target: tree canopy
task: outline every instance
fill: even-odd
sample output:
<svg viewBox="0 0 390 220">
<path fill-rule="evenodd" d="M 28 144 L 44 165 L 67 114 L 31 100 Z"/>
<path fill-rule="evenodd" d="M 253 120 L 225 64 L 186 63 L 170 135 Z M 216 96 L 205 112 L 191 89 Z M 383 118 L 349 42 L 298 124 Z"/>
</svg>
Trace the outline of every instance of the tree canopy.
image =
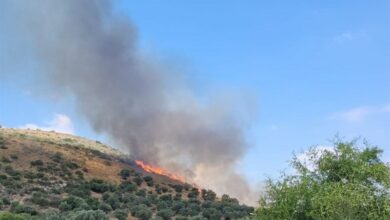
<svg viewBox="0 0 390 220">
<path fill-rule="evenodd" d="M 266 189 L 262 195 L 259 202 L 259 207 L 256 212 L 257 219 L 300 219 L 304 220 L 317 219 L 348 219 L 352 220 L 365 219 L 390 219 L 390 166 L 380 159 L 382 150 L 364 143 L 363 147 L 357 147 L 359 142 L 355 141 L 346 142 L 344 141 L 336 141 L 333 147 L 325 149 L 319 148 L 312 148 L 301 156 L 294 156 L 290 164 L 294 170 L 293 174 L 288 175 L 285 172 L 279 180 L 267 180 Z"/>
</svg>

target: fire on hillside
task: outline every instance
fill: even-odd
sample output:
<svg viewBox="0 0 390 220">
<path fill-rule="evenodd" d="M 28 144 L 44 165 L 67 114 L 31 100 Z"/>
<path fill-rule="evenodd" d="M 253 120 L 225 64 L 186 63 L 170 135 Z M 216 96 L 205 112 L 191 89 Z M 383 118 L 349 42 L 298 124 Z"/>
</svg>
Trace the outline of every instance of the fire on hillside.
<svg viewBox="0 0 390 220">
<path fill-rule="evenodd" d="M 146 171 L 149 172 L 156 174 L 163 175 L 175 180 L 179 181 L 183 183 L 186 182 L 184 177 L 177 175 L 173 174 L 165 169 L 161 167 L 155 166 L 150 165 L 145 163 L 144 162 L 139 160 L 135 160 L 136 164 Z"/>
</svg>

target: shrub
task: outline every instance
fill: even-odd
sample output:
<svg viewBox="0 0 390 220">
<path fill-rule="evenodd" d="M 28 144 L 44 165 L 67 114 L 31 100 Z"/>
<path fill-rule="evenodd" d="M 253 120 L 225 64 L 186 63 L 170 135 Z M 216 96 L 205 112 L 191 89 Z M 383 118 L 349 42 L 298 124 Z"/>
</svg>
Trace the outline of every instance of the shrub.
<svg viewBox="0 0 390 220">
<path fill-rule="evenodd" d="M 152 186 L 154 185 L 153 178 L 150 176 L 146 176 L 142 178 L 144 179 L 143 180 L 147 183 L 147 185 L 151 187 Z"/>
<path fill-rule="evenodd" d="M 101 204 L 100 202 L 98 209 L 103 211 L 107 213 L 111 211 L 112 211 L 112 207 L 108 204 L 104 202 L 102 202 Z"/>
<path fill-rule="evenodd" d="M 65 162 L 64 165 L 68 168 L 72 170 L 76 169 L 80 167 L 79 165 L 73 162 L 69 161 Z"/>
<path fill-rule="evenodd" d="M 20 204 L 17 202 L 15 202 L 11 204 L 11 208 L 10 210 L 11 212 L 21 214 L 19 213 L 24 213 L 32 215 L 36 215 L 38 214 L 37 210 L 30 206 Z"/>
<path fill-rule="evenodd" d="M 43 161 L 41 160 L 35 160 L 30 162 L 31 166 L 42 166 L 43 165 Z"/>
<path fill-rule="evenodd" d="M 90 188 L 93 191 L 99 193 L 103 193 L 109 190 L 109 188 L 108 184 L 103 181 L 103 180 L 98 179 L 94 179 L 89 182 Z"/>
<path fill-rule="evenodd" d="M 131 172 L 129 169 L 122 169 L 118 175 L 122 177 L 122 179 L 126 180 L 129 176 L 130 178 Z"/>
<path fill-rule="evenodd" d="M 120 185 L 120 189 L 121 187 L 122 191 L 127 192 L 133 192 L 137 190 L 137 186 L 135 184 L 128 182 L 122 182 Z"/>
<path fill-rule="evenodd" d="M 136 194 L 138 196 L 142 197 L 146 197 L 146 193 L 145 189 L 141 189 L 137 191 Z"/>
<path fill-rule="evenodd" d="M 208 190 L 202 189 L 201 194 L 202 198 L 207 201 L 215 201 L 216 197 L 216 193 L 210 190 Z"/>
<path fill-rule="evenodd" d="M 7 198 L 5 197 L 1 199 L 2 203 L 5 205 L 10 205 L 11 203 L 11 201 Z"/>
<path fill-rule="evenodd" d="M 165 201 L 172 201 L 172 195 L 170 194 L 165 194 L 160 196 L 160 200 Z"/>
<path fill-rule="evenodd" d="M 61 201 L 59 205 L 59 209 L 62 211 L 68 211 L 73 210 L 77 208 L 84 209 L 89 209 L 89 207 L 82 198 L 80 198 L 75 196 L 71 196 L 67 198 L 66 198 Z"/>
<path fill-rule="evenodd" d="M 191 198 L 197 198 L 199 194 L 199 192 L 197 188 L 192 188 L 192 190 L 188 193 L 188 197 Z"/>
<path fill-rule="evenodd" d="M 55 154 L 51 156 L 51 159 L 55 162 L 60 163 L 63 159 L 63 154 L 59 152 L 56 152 Z"/>
<path fill-rule="evenodd" d="M 49 220 L 66 220 L 68 219 L 64 216 L 58 213 L 49 211 L 49 212 L 46 213 L 41 216 L 40 215 L 40 219 Z"/>
<path fill-rule="evenodd" d="M 138 205 L 137 205 L 133 207 L 132 206 L 131 212 L 134 217 L 136 217 L 141 220 L 148 220 L 150 219 L 152 215 L 152 211 L 148 209 L 148 207 L 146 205 L 142 204 Z"/>
<path fill-rule="evenodd" d="M 174 199 L 175 200 L 181 200 L 182 198 L 182 194 L 180 193 L 176 193 Z"/>
<path fill-rule="evenodd" d="M 133 181 L 139 186 L 142 184 L 143 180 L 141 177 L 135 177 L 134 176 Z"/>
<path fill-rule="evenodd" d="M 166 201 L 160 200 L 157 202 L 157 209 L 160 210 L 166 209 L 170 207 L 170 203 Z"/>
<path fill-rule="evenodd" d="M 87 210 L 83 210 L 70 214 L 69 219 L 76 220 L 108 220 L 108 218 L 106 214 L 102 211 L 100 210 L 91 210 L 85 211 Z"/>
<path fill-rule="evenodd" d="M 172 211 L 173 210 L 168 209 L 165 209 L 158 211 L 156 215 L 161 217 L 164 220 L 170 220 L 174 214 Z"/>
<path fill-rule="evenodd" d="M 22 220 L 26 219 L 22 216 L 18 214 L 14 214 L 9 212 L 0 212 L 0 220 Z"/>
<path fill-rule="evenodd" d="M 182 209 L 185 208 L 185 203 L 181 201 L 175 201 L 172 206 L 172 210 L 176 212 L 177 212 Z"/>
<path fill-rule="evenodd" d="M 96 198 L 88 197 L 90 198 L 86 198 L 85 201 L 91 209 L 95 210 L 99 209 L 100 204 L 98 199 Z"/>
<path fill-rule="evenodd" d="M 8 147 L 6 147 L 5 141 L 3 137 L 0 137 L 0 149 L 8 149 Z"/>
<path fill-rule="evenodd" d="M 187 215 L 191 216 L 195 216 L 199 214 L 201 209 L 200 208 L 198 204 L 196 203 L 191 203 L 187 205 L 189 206 L 188 207 L 186 211 L 187 211 Z"/>
<path fill-rule="evenodd" d="M 50 203 L 50 201 L 48 199 L 48 195 L 44 193 L 40 192 L 33 192 L 30 199 L 31 202 L 37 204 L 41 206 L 45 206 L 44 207 L 49 205 Z"/>
<path fill-rule="evenodd" d="M 65 190 L 65 191 L 71 195 L 72 195 L 83 198 L 87 198 L 89 197 L 91 193 L 90 190 L 89 185 L 83 182 L 78 182 L 80 183 L 74 182 L 76 183 L 69 183 Z"/>
<path fill-rule="evenodd" d="M 84 175 L 82 171 L 78 170 L 74 173 L 81 179 L 84 179 Z"/>
<path fill-rule="evenodd" d="M 176 184 L 177 185 L 173 185 L 173 187 L 177 193 L 181 193 L 182 192 L 184 187 L 182 185 Z"/>
<path fill-rule="evenodd" d="M 128 211 L 125 209 L 119 209 L 114 212 L 114 216 L 119 220 L 126 220 L 128 216 Z"/>
<path fill-rule="evenodd" d="M 13 176 L 20 176 L 21 173 L 18 171 L 12 168 L 14 167 L 7 165 L 4 169 L 4 170 L 8 175 Z"/>
<path fill-rule="evenodd" d="M 158 200 L 158 196 L 155 194 L 148 194 L 146 200 L 147 198 L 148 203 L 153 204 L 155 204 Z"/>
<path fill-rule="evenodd" d="M 11 163 L 12 161 L 8 158 L 4 156 L 2 156 L 1 161 L 1 162 L 6 163 Z"/>
<path fill-rule="evenodd" d="M 296 157 L 294 157 L 291 163 L 295 171 L 295 175 L 285 175 L 279 180 L 274 181 L 269 180 L 266 186 L 266 190 L 263 196 L 260 200 L 259 208 L 256 212 L 259 219 L 372 219 L 390 219 L 390 169 L 389 165 L 382 161 L 380 157 L 382 150 L 376 147 L 372 147 L 366 144 L 361 148 L 356 147 L 356 141 L 348 142 L 339 141 L 334 143 L 334 148 L 330 150 L 325 150 L 313 148 L 306 153 L 304 157 L 309 159 L 303 162 Z M 312 167 L 307 165 L 312 163 Z"/>
<path fill-rule="evenodd" d="M 113 210 L 114 210 L 120 207 L 121 204 L 117 195 L 113 194 L 106 200 L 104 201 L 111 206 Z"/>
<path fill-rule="evenodd" d="M 222 216 L 222 213 L 218 210 L 214 208 L 206 208 L 208 209 L 204 209 L 202 213 L 203 216 L 210 220 L 220 220 Z"/>
</svg>

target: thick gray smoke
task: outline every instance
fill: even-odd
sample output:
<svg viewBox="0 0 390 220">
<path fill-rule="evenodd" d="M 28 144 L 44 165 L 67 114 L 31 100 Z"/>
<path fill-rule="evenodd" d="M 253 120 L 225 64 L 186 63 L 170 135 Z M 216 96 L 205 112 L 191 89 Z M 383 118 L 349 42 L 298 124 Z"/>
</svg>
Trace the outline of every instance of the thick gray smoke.
<svg viewBox="0 0 390 220">
<path fill-rule="evenodd" d="M 247 147 L 242 129 L 229 111 L 217 104 L 201 104 L 191 93 L 190 89 L 173 74 L 169 73 L 169 69 L 142 54 L 137 47 L 137 31 L 127 18 L 118 17 L 113 14 L 110 1 L 90 0 L 43 0 L 13 2 L 16 15 L 23 24 L 24 33 L 31 41 L 39 63 L 41 77 L 50 83 L 50 88 L 54 91 L 66 92 L 73 95 L 79 112 L 84 115 L 95 131 L 106 134 L 136 158 L 171 169 L 202 186 L 211 188 L 220 193 L 229 193 L 242 199 L 250 194 L 248 185 L 234 169 L 238 161 L 243 155 Z"/>
</svg>

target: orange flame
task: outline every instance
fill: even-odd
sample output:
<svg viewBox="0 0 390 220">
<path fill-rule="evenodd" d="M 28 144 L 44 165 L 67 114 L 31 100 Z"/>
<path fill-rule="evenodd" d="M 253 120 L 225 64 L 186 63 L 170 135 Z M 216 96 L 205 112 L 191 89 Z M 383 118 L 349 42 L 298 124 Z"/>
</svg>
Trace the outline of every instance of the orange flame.
<svg viewBox="0 0 390 220">
<path fill-rule="evenodd" d="M 185 178 L 171 173 L 165 169 L 160 167 L 154 166 L 147 164 L 142 161 L 138 160 L 135 160 L 136 164 L 146 171 L 149 172 L 154 173 L 159 175 L 163 175 L 175 180 L 182 182 L 185 182 Z"/>
</svg>

